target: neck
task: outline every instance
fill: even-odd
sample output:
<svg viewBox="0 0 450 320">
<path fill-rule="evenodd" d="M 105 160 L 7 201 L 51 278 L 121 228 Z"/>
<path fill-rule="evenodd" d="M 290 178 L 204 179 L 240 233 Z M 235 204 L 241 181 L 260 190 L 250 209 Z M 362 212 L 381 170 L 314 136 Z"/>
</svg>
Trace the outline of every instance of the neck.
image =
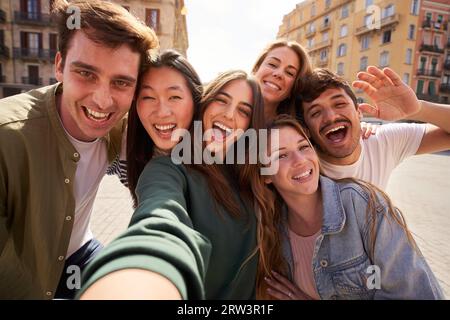
<svg viewBox="0 0 450 320">
<path fill-rule="evenodd" d="M 322 196 L 319 187 L 316 192 L 310 195 L 302 195 L 300 196 L 297 194 L 290 197 L 283 198 L 287 205 L 288 209 L 288 221 L 290 229 L 300 236 L 310 236 L 316 233 L 321 229 L 323 212 L 322 211 L 323 206 L 322 203 Z"/>
<path fill-rule="evenodd" d="M 272 121 L 276 118 L 277 114 L 278 103 L 276 103 L 264 101 L 265 108 L 264 106 L 265 119 L 268 123 Z"/>
<path fill-rule="evenodd" d="M 362 147 L 360 142 L 358 144 L 354 151 L 349 155 L 341 158 L 335 157 L 331 155 L 320 150 L 318 150 L 319 158 L 327 162 L 335 165 L 339 165 L 343 166 L 347 165 L 351 165 L 357 162 L 360 157 L 362 151 Z"/>
</svg>

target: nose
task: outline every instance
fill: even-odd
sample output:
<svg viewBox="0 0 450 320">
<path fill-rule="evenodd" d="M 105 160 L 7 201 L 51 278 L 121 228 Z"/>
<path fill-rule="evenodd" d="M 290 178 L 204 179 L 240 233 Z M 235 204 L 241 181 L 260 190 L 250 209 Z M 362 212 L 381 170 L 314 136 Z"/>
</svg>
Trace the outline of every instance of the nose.
<svg viewBox="0 0 450 320">
<path fill-rule="evenodd" d="M 281 69 L 282 68 L 277 68 L 275 69 L 274 69 L 272 74 L 275 78 L 282 79 L 283 75 L 283 73 Z"/>
<path fill-rule="evenodd" d="M 338 116 L 338 114 L 331 108 L 325 108 L 322 110 L 323 116 L 323 120 L 328 123 L 333 123 L 336 119 Z"/>
<path fill-rule="evenodd" d="M 306 160 L 305 156 L 303 155 L 301 151 L 297 150 L 293 153 L 293 167 L 296 167 L 302 165 Z"/>
<path fill-rule="evenodd" d="M 99 109 L 105 110 L 109 108 L 113 105 L 113 98 L 111 93 L 109 84 L 104 84 L 106 85 L 101 85 L 97 87 L 93 94 L 93 99 L 94 103 L 98 106 Z"/>
<path fill-rule="evenodd" d="M 236 108 L 236 106 L 230 105 L 225 109 L 223 116 L 224 115 L 225 118 L 229 119 L 233 119 L 235 110 Z"/>
<path fill-rule="evenodd" d="M 167 117 L 171 115 L 172 113 L 172 111 L 170 107 L 163 101 L 161 103 L 160 101 L 157 111 L 157 116 L 161 118 Z"/>
</svg>

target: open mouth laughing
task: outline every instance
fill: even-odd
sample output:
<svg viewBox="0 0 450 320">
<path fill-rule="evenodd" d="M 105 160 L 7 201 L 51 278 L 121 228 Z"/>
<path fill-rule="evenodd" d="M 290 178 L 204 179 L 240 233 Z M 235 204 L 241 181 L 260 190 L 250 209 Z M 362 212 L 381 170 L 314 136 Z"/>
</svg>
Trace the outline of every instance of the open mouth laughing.
<svg viewBox="0 0 450 320">
<path fill-rule="evenodd" d="M 218 121 L 214 122 L 212 127 L 213 131 L 212 140 L 215 141 L 221 142 L 225 140 L 226 138 L 232 134 L 233 130 L 229 127 L 220 122 L 216 122 Z"/>
<path fill-rule="evenodd" d="M 177 125 L 174 123 L 170 123 L 168 124 L 154 124 L 153 126 L 155 130 L 158 134 L 161 137 L 165 139 L 170 139 L 172 136 L 173 131 L 176 129 Z"/>
<path fill-rule="evenodd" d="M 309 169 L 307 170 L 302 172 L 292 177 L 292 179 L 296 181 L 297 182 L 303 183 L 304 182 L 309 181 L 309 180 L 312 176 L 313 172 L 313 169 Z"/>
<path fill-rule="evenodd" d="M 113 113 L 112 112 L 106 113 L 98 112 L 88 108 L 84 106 L 82 106 L 82 108 L 86 117 L 96 122 L 101 123 L 108 121 L 111 117 Z"/>
<path fill-rule="evenodd" d="M 347 136 L 347 134 L 349 130 L 349 125 L 345 123 L 340 123 L 331 127 L 329 126 L 321 130 L 328 141 L 334 144 L 340 143 L 344 141 Z"/>
</svg>

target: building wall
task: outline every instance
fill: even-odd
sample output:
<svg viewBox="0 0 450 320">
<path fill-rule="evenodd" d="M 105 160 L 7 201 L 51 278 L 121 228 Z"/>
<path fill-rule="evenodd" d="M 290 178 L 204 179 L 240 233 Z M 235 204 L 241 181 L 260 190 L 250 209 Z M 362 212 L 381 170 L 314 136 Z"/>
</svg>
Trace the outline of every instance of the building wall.
<svg viewBox="0 0 450 320">
<path fill-rule="evenodd" d="M 374 65 L 380 67 L 389 67 L 395 70 L 407 84 L 416 89 L 416 79 L 418 47 L 421 37 L 420 13 L 422 14 L 421 6 L 431 2 L 422 0 L 306 0 L 296 6 L 294 10 L 284 16 L 282 24 L 279 28 L 278 38 L 285 38 L 295 40 L 302 44 L 309 52 L 316 67 L 326 67 L 341 74 L 350 82 L 354 81 L 358 72 L 362 69 L 361 58 L 367 58 L 367 65 Z M 447 0 L 436 0 L 432 2 L 448 3 L 446 5 L 440 4 L 441 11 L 445 9 L 448 15 L 450 5 Z M 365 16 L 370 16 L 375 11 L 374 23 L 366 23 Z M 346 52 L 342 56 L 338 56 L 338 50 L 341 45 L 346 46 Z M 361 92 L 356 91 L 360 100 L 369 101 L 368 97 Z M 389 57 L 387 63 L 382 64 L 381 58 L 382 52 Z M 341 27 L 347 25 L 347 34 L 341 35 Z M 370 43 L 366 49 L 362 49 L 362 45 L 368 38 Z M 315 27 L 315 31 L 309 32 L 311 22 Z M 343 15 L 343 8 L 348 9 L 348 15 Z M 442 37 L 442 45 L 448 41 L 446 37 Z M 414 25 L 414 32 L 410 32 L 410 27 Z M 328 40 L 324 35 L 328 32 Z M 446 65 L 440 62 L 439 66 Z M 440 59 L 444 60 L 444 54 Z M 327 20 L 329 25 L 325 26 Z M 390 31 L 390 40 L 388 35 Z"/>
<path fill-rule="evenodd" d="M 48 85 L 55 82 L 54 67 L 54 57 L 57 50 L 50 50 L 50 34 L 57 34 L 56 26 L 50 22 L 50 0 L 40 0 L 40 14 L 22 14 L 22 20 L 18 17 L 21 1 L 13 0 L 1 0 L 0 5 L 0 31 L 3 35 L 3 42 L 0 41 L 0 64 L 1 68 L 0 81 L 0 98 L 10 95 L 26 91 L 39 86 Z M 112 0 L 125 7 L 134 15 L 149 25 L 150 21 L 146 17 L 146 10 L 157 10 L 158 14 L 155 20 L 157 23 L 153 26 L 160 40 L 161 49 L 173 48 L 186 55 L 188 44 L 187 30 L 184 4 L 184 0 Z M 39 49 L 24 49 L 21 37 L 21 32 L 40 33 L 42 38 Z M 38 67 L 39 76 L 30 78 L 30 73 Z M 23 17 L 27 18 L 25 23 Z"/>
<path fill-rule="evenodd" d="M 415 71 L 415 75 L 413 79 L 412 86 L 420 98 L 427 100 L 450 103 L 450 27 L 449 23 L 450 13 L 450 3 L 446 0 L 421 1 L 421 2 L 418 26 L 418 35 L 416 44 L 414 64 Z M 433 68 L 433 61 L 438 63 Z M 421 62 L 425 59 L 425 63 Z"/>
</svg>

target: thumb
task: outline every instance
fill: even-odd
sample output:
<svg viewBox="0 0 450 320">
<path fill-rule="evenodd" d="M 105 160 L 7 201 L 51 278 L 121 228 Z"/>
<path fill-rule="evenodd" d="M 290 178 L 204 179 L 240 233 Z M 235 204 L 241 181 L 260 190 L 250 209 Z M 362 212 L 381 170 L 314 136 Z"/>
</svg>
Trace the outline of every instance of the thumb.
<svg viewBox="0 0 450 320">
<path fill-rule="evenodd" d="M 360 105 L 359 103 L 359 108 L 361 111 L 374 117 L 379 117 L 379 112 L 378 108 L 366 103 L 361 103 Z"/>
</svg>

